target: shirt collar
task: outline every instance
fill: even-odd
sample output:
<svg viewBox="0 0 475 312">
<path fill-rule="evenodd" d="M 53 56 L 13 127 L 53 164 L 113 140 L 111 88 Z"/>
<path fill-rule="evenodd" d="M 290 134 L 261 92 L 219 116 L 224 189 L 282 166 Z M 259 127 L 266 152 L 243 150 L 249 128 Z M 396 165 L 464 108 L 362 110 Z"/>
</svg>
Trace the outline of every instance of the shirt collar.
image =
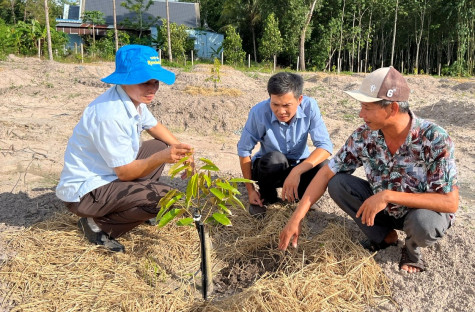
<svg viewBox="0 0 475 312">
<path fill-rule="evenodd" d="M 405 145 L 410 145 L 412 141 L 412 135 L 415 130 L 417 133 L 419 126 L 419 121 L 418 123 L 419 118 L 410 110 L 408 112 L 411 118 L 411 127 L 404 143 L 402 144 Z M 384 138 L 384 135 L 381 129 L 380 129 L 378 130 L 377 131 L 377 135 L 380 137 Z M 369 128 L 366 124 L 365 126 L 369 129 Z"/>
<path fill-rule="evenodd" d="M 128 112 L 132 117 L 139 116 L 139 115 L 138 111 L 133 102 L 132 102 L 130 98 L 120 85 L 116 85 L 117 94 L 118 93 L 120 98 L 124 104 L 125 107 Z"/>
<path fill-rule="evenodd" d="M 405 144 L 409 145 L 412 141 L 412 139 L 413 133 L 419 131 L 417 130 L 420 126 L 419 125 L 419 119 L 409 108 L 409 110 L 408 112 L 411 118 L 411 127 L 405 142 Z"/>
</svg>

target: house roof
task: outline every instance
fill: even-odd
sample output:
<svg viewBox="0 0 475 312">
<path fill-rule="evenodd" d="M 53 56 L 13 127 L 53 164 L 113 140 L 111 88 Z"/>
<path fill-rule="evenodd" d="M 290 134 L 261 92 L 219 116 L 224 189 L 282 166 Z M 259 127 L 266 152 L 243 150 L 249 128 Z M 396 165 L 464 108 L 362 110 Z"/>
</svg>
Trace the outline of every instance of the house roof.
<svg viewBox="0 0 475 312">
<path fill-rule="evenodd" d="M 184 25 L 191 28 L 199 27 L 200 25 L 199 3 L 193 3 L 169 1 L 169 5 L 170 21 L 179 25 Z M 85 7 L 84 11 L 102 11 L 107 24 L 113 24 L 113 7 L 111 1 L 97 0 L 85 0 Z M 166 1 L 155 1 L 144 14 L 144 20 L 147 21 L 149 17 L 156 18 L 154 17 L 166 18 Z M 127 18 L 132 19 L 135 13 L 133 13 L 121 5 L 126 0 L 120 0 L 116 2 L 116 8 L 117 24 Z"/>
</svg>

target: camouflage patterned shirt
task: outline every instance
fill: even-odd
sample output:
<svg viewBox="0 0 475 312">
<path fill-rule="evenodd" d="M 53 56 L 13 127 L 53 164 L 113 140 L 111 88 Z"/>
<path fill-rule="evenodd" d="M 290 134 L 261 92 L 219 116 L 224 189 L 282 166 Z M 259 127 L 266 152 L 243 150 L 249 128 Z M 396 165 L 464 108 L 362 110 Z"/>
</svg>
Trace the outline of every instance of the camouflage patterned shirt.
<svg viewBox="0 0 475 312">
<path fill-rule="evenodd" d="M 357 167 L 363 166 L 366 176 L 374 194 L 384 190 L 390 190 L 409 193 L 450 193 L 457 184 L 457 174 L 454 153 L 454 145 L 447 132 L 441 127 L 429 121 L 418 118 L 410 111 L 412 119 L 411 129 L 405 141 L 394 155 L 391 154 L 381 131 L 374 131 L 364 124 L 354 131 L 345 144 L 331 160 L 329 164 L 331 170 L 335 173 L 353 173 Z M 386 208 L 387 213 L 395 218 L 399 218 L 405 215 L 407 211 L 407 207 L 390 203 Z"/>
</svg>

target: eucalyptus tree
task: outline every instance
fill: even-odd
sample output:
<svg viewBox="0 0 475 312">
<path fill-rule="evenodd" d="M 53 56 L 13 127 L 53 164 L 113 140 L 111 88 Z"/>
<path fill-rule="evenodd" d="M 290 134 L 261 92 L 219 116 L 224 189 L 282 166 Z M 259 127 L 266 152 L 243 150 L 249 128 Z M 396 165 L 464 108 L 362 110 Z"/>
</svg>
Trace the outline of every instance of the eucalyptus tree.
<svg viewBox="0 0 475 312">
<path fill-rule="evenodd" d="M 300 39 L 302 38 L 302 34 L 307 30 L 304 26 L 309 15 L 309 10 L 314 0 L 277 0 L 273 1 L 262 1 L 262 15 L 266 16 L 273 12 L 279 22 L 279 28 L 281 32 L 283 40 L 283 46 L 282 57 L 287 59 L 282 60 L 286 63 L 293 63 L 300 51 Z M 311 36 L 304 35 L 304 40 L 308 39 Z"/>
<path fill-rule="evenodd" d="M 456 22 L 457 36 L 457 65 L 456 69 L 458 75 L 463 75 L 465 67 L 468 74 L 472 74 L 474 70 L 475 46 L 475 6 L 473 0 L 461 0 L 456 3 L 457 18 Z"/>
<path fill-rule="evenodd" d="M 391 52 L 391 58 L 390 65 L 393 66 L 395 46 L 396 35 L 397 29 L 397 17 L 399 2 L 399 0 L 396 0 L 396 4 L 394 17 L 393 32 L 393 36 Z"/>
<path fill-rule="evenodd" d="M 427 0 L 414 0 L 412 4 L 413 11 L 414 25 L 415 38 L 416 48 L 416 52 L 414 69 L 414 73 L 417 74 L 419 73 L 419 58 L 420 46 L 424 30 L 425 21 L 427 10 L 428 5 Z"/>
<path fill-rule="evenodd" d="M 338 48 L 340 23 L 341 17 L 341 12 L 338 0 L 333 1 L 323 2 L 321 7 L 317 10 L 314 13 L 312 24 L 313 25 L 307 50 L 309 58 L 308 65 L 311 65 L 319 70 L 331 70 L 333 57 Z"/>
<path fill-rule="evenodd" d="M 343 38 L 344 19 L 345 15 L 346 0 L 343 0 L 341 17 L 340 28 L 340 35 L 338 52 L 337 63 L 337 68 L 338 74 L 341 70 L 341 53 Z"/>
<path fill-rule="evenodd" d="M 305 42 L 307 38 L 306 32 L 309 25 L 311 21 L 313 14 L 314 11 L 317 4 L 318 0 L 312 0 L 310 6 L 310 8 L 306 16 L 306 19 L 304 24 L 300 33 L 299 48 L 299 54 L 300 66 L 301 70 L 306 70 L 305 61 Z"/>
<path fill-rule="evenodd" d="M 373 0 L 360 0 L 357 4 L 357 13 L 356 18 L 358 22 L 358 25 L 355 32 L 358 38 L 357 53 L 357 73 L 363 70 L 361 62 L 362 46 L 365 45 L 365 68 L 367 63 L 367 56 L 368 50 L 371 42 L 372 26 L 372 16 Z"/>
</svg>

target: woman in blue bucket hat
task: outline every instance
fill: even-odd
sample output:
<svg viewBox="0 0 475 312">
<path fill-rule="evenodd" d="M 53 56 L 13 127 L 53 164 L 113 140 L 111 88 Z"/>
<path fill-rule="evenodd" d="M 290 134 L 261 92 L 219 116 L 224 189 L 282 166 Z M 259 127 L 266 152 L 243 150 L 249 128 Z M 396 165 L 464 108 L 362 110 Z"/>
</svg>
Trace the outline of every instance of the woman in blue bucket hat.
<svg viewBox="0 0 475 312">
<path fill-rule="evenodd" d="M 116 70 L 101 81 L 114 85 L 88 105 L 68 142 L 64 158 L 64 167 L 55 193 L 64 202 L 69 210 L 81 217 L 78 222 L 78 226 L 88 240 L 94 244 L 101 245 L 112 251 L 124 251 L 125 247 L 115 239 L 148 220 L 155 217 L 158 212 L 157 204 L 171 187 L 159 181 L 164 165 L 176 162 L 193 151 L 190 145 L 182 143 L 163 125 L 156 120 L 147 107 L 153 100 L 161 82 L 171 85 L 175 82 L 175 74 L 161 66 L 157 52 L 152 48 L 140 45 L 127 45 L 118 50 L 116 56 Z M 142 130 L 146 130 L 153 138 L 142 143 L 140 138 Z"/>
</svg>

